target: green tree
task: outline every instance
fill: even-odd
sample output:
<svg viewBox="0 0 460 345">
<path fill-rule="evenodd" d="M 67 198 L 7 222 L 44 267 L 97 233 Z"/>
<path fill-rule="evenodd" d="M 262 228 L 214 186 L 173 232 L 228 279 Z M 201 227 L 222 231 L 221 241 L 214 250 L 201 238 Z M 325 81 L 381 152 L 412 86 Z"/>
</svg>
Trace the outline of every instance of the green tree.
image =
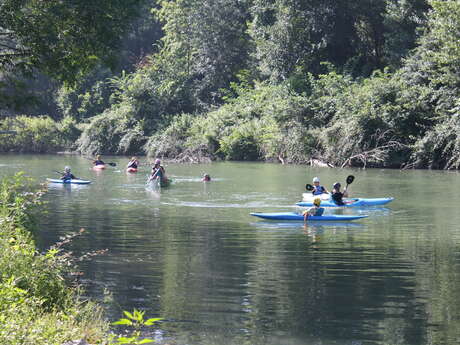
<svg viewBox="0 0 460 345">
<path fill-rule="evenodd" d="M 70 2 L 63 1 L 17 0 L 1 0 L 0 5 L 0 68 L 16 67 L 28 71 L 37 68 L 60 80 L 73 81 L 79 73 L 88 71 L 97 63 L 101 61 L 109 65 L 113 65 L 115 60 L 115 48 L 118 47 L 120 37 L 126 29 L 130 21 L 136 16 L 142 0 L 103 0 L 99 1 L 77 0 Z"/>
<path fill-rule="evenodd" d="M 174 1 L 162 1 L 160 9 L 156 12 L 159 19 L 164 23 L 163 27 L 165 34 L 162 40 L 162 48 L 159 54 L 153 56 L 151 70 L 161 85 L 159 88 L 160 94 L 173 96 L 174 104 L 181 104 L 180 108 L 173 109 L 169 112 L 177 113 L 181 111 L 190 112 L 205 109 L 210 105 L 220 104 L 222 95 L 219 90 L 223 88 L 227 88 L 232 81 L 236 81 L 238 72 L 248 67 L 250 46 L 249 37 L 246 32 L 248 16 L 246 1 L 210 0 L 178 0 Z"/>
<path fill-rule="evenodd" d="M 347 1 L 325 0 L 254 0 L 251 9 L 252 19 L 250 33 L 256 45 L 256 56 L 261 74 L 276 81 L 286 80 L 299 70 L 316 74 L 326 72 L 320 63 L 328 61 L 341 70 L 360 76 L 369 76 L 374 69 L 382 69 L 389 61 L 395 66 L 414 44 L 416 37 L 415 33 L 417 26 L 423 24 L 424 16 L 429 7 L 426 0 L 365 0 Z"/>
</svg>

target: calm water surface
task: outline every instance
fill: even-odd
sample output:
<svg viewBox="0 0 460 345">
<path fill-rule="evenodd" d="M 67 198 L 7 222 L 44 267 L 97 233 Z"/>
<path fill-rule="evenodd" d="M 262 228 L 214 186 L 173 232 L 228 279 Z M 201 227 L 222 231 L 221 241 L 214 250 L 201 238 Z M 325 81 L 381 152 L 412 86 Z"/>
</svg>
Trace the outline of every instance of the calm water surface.
<svg viewBox="0 0 460 345">
<path fill-rule="evenodd" d="M 22 171 L 40 181 L 57 176 L 52 171 L 70 165 L 76 176 L 94 181 L 90 186 L 69 186 L 49 185 L 46 210 L 40 218 L 39 244 L 42 249 L 48 247 L 65 234 L 86 228 L 85 235 L 75 240 L 70 249 L 78 255 L 94 250 L 108 248 L 108 253 L 81 264 L 87 294 L 103 304 L 111 321 L 120 318 L 122 310 L 143 309 L 149 317 L 166 318 L 152 334 L 160 344 L 284 344 L 288 345 L 441 344 L 460 344 L 460 174 L 453 172 L 377 170 L 338 170 L 256 163 L 216 163 L 204 165 L 166 164 L 167 173 L 175 180 L 171 187 L 160 191 L 145 187 L 148 166 L 141 167 L 139 174 L 127 175 L 122 168 L 128 159 L 105 156 L 106 161 L 116 162 L 119 166 L 99 172 L 89 170 L 89 161 L 81 157 L 44 155 L 1 155 L 0 160 L 0 176 Z M 350 189 L 353 196 L 372 197 L 392 196 L 396 198 L 388 207 L 326 211 L 341 214 L 368 214 L 370 218 L 351 223 L 315 224 L 305 226 L 299 223 L 261 221 L 250 216 L 249 212 L 295 210 L 294 203 L 300 200 L 305 185 L 317 174 L 328 188 L 337 180 L 343 182 L 350 173 L 356 177 Z M 199 180 L 205 171 L 213 177 L 212 182 L 205 184 Z"/>
</svg>

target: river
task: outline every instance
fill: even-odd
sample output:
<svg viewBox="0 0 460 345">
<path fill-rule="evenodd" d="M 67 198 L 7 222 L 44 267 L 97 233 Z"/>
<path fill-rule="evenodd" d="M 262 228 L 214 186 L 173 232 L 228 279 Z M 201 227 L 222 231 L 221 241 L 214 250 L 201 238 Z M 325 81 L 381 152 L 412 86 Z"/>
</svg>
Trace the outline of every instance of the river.
<svg viewBox="0 0 460 345">
<path fill-rule="evenodd" d="M 42 155 L 0 155 L 0 177 L 21 171 L 41 182 L 68 164 L 76 176 L 94 181 L 88 186 L 49 185 L 44 211 L 39 218 L 38 244 L 42 250 L 59 240 L 60 236 L 85 228 L 85 234 L 73 241 L 69 248 L 78 256 L 93 250 L 108 249 L 107 253 L 81 263 L 82 282 L 88 295 L 103 304 L 111 321 L 122 317 L 122 310 L 143 309 L 148 317 L 161 317 L 165 320 L 151 331 L 159 344 L 181 344 L 348 345 L 400 345 L 460 344 L 460 186 L 460 176 L 458 172 L 424 171 L 329 169 L 259 163 L 223 162 L 202 165 L 165 164 L 168 175 L 174 180 L 172 186 L 158 190 L 147 188 L 145 183 L 149 168 L 143 165 L 138 174 L 126 174 L 123 167 L 129 159 L 121 157 L 102 157 L 118 165 L 98 172 L 89 169 L 90 161 L 78 156 Z M 313 224 L 262 221 L 250 216 L 250 212 L 291 211 L 315 175 L 329 189 L 334 181 L 344 182 L 349 173 L 356 177 L 350 189 L 353 196 L 370 197 L 392 196 L 396 199 L 385 207 L 326 210 L 329 214 L 367 214 L 369 218 L 349 223 Z M 206 172 L 212 176 L 210 184 L 201 182 L 200 177 Z"/>
</svg>

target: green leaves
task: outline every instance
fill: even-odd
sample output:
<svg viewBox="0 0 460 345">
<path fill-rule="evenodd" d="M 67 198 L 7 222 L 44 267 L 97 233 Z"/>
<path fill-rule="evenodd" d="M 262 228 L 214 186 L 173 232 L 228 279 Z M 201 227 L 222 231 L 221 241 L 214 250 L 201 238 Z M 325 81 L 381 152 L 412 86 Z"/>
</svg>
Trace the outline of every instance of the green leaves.
<svg viewBox="0 0 460 345">
<path fill-rule="evenodd" d="M 35 0 L 27 1 L 5 0 L 0 3 L 0 70 L 8 68 L 18 68 L 25 72 L 29 72 L 37 68 L 62 81 L 74 82 L 78 75 L 88 72 L 100 61 L 113 66 L 115 49 L 118 45 L 120 36 L 126 29 L 131 21 L 137 14 L 138 9 L 143 0 L 102 0 L 97 2 L 86 0 L 76 0 L 71 3 L 64 1 L 45 1 Z"/>
<path fill-rule="evenodd" d="M 134 328 L 134 330 L 130 337 L 120 336 L 116 337 L 114 344 L 118 345 L 127 344 L 138 345 L 152 343 L 155 341 L 147 338 L 141 339 L 141 329 L 145 326 L 151 326 L 158 322 L 162 320 L 162 318 L 150 318 L 146 320 L 144 319 L 145 311 L 141 311 L 134 309 L 132 313 L 127 311 L 122 311 L 126 318 L 122 318 L 112 323 L 115 325 L 128 326 Z"/>
</svg>

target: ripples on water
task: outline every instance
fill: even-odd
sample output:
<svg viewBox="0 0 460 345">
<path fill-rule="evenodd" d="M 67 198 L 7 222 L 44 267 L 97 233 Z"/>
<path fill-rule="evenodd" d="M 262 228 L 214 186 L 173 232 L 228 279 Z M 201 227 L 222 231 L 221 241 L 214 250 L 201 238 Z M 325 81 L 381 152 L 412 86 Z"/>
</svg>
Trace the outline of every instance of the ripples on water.
<svg viewBox="0 0 460 345">
<path fill-rule="evenodd" d="M 49 185 L 47 212 L 41 218 L 40 246 L 47 247 L 64 234 L 85 227 L 86 234 L 74 242 L 71 249 L 77 254 L 108 247 L 109 253 L 82 265 L 87 293 L 104 304 L 111 320 L 121 317 L 121 310 L 144 309 L 149 317 L 163 316 L 166 320 L 150 334 L 161 343 L 182 344 L 313 344 L 379 345 L 460 344 L 460 296 L 457 288 L 460 281 L 460 213 L 456 210 L 460 203 L 458 174 L 424 171 L 405 172 L 386 170 L 349 171 L 248 163 L 220 163 L 204 165 L 168 165 L 167 170 L 174 182 L 170 188 L 145 188 L 149 167 L 142 167 L 139 174 L 126 174 L 119 168 L 96 172 L 88 170 L 87 161 L 78 157 L 42 156 L 7 156 L 11 164 L 0 164 L 0 175 L 27 168 L 30 174 L 42 181 L 51 176 L 50 167 L 60 168 L 71 164 L 73 173 L 93 181 L 89 186 Z M 353 196 L 374 197 L 395 196 L 396 200 L 386 207 L 359 209 L 330 209 L 328 213 L 347 214 L 368 214 L 368 218 L 356 222 L 308 223 L 262 221 L 250 216 L 249 212 L 294 211 L 307 182 L 318 175 L 327 186 L 351 173 L 357 177 L 350 187 Z M 210 173 L 213 180 L 209 183 L 200 182 L 204 171 Z M 117 157 L 109 159 L 122 165 L 126 162 Z"/>
</svg>

